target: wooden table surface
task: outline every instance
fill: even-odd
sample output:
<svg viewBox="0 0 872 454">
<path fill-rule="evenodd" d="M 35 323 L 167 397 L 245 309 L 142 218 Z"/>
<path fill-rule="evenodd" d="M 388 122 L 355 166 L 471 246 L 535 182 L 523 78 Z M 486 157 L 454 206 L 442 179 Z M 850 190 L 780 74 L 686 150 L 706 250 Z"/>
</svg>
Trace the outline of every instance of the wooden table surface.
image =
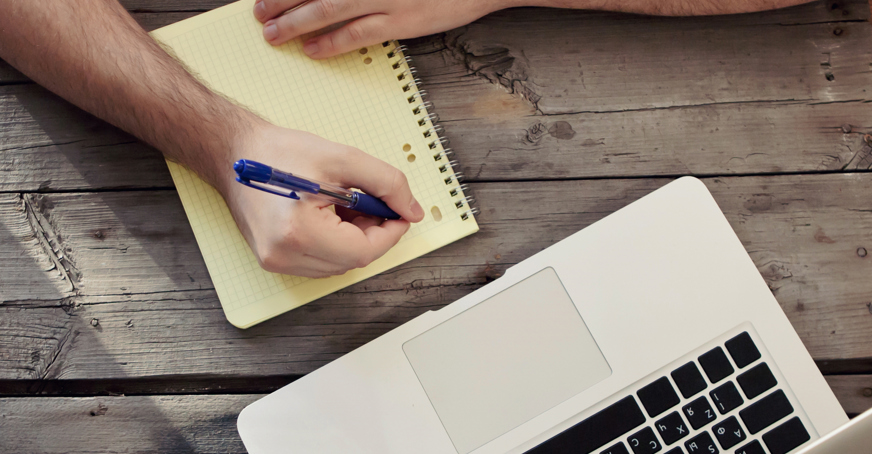
<svg viewBox="0 0 872 454">
<path fill-rule="evenodd" d="M 712 18 L 654 18 L 603 13 L 536 9 L 504 10 L 458 30 L 407 42 L 481 210 L 480 233 L 243 332 L 227 323 L 160 153 L 75 108 L 0 63 L 0 452 L 244 452 L 235 428 L 236 415 L 246 404 L 337 358 L 427 310 L 439 308 L 496 278 L 507 268 L 683 174 L 704 180 L 849 415 L 872 406 L 872 134 L 872 32 L 866 0 L 820 2 L 778 11 Z M 148 30 L 224 4 L 222 0 L 125 0 L 125 4 Z"/>
</svg>

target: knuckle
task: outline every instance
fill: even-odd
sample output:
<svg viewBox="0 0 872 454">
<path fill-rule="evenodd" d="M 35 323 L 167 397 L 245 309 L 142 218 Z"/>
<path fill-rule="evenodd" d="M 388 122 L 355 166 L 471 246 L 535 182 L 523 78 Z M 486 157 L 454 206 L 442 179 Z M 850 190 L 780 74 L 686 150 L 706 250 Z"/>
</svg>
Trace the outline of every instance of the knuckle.
<svg viewBox="0 0 872 454">
<path fill-rule="evenodd" d="M 333 17 L 337 12 L 338 6 L 335 0 L 320 0 L 315 3 L 315 12 L 317 16 L 321 19 L 325 19 Z"/>
<path fill-rule="evenodd" d="M 401 191 L 405 191 L 408 186 L 408 180 L 405 174 L 398 169 L 391 167 L 391 174 L 390 193 L 393 194 Z"/>
<path fill-rule="evenodd" d="M 353 268 L 362 268 L 368 266 L 373 260 L 373 258 L 369 255 L 371 254 L 363 254 L 355 259 L 354 265 Z"/>
<path fill-rule="evenodd" d="M 358 23 L 353 23 L 348 26 L 347 31 L 348 36 L 352 42 L 358 42 L 363 41 L 367 37 L 367 33 L 365 27 Z"/>
<path fill-rule="evenodd" d="M 265 253 L 261 253 L 257 254 L 259 263 L 261 267 L 266 271 L 276 273 L 281 271 L 283 267 L 282 258 L 275 254 L 268 251 Z"/>
</svg>

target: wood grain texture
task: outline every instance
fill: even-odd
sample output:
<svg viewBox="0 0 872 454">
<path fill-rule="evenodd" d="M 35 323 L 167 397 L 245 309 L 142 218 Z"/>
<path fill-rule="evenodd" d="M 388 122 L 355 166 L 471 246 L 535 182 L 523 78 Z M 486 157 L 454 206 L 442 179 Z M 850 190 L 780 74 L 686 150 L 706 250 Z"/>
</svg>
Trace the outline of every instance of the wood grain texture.
<svg viewBox="0 0 872 454">
<path fill-rule="evenodd" d="M 239 395 L 207 395 L 68 398 L 0 398 L 0 452 L 78 453 L 135 452 L 187 453 L 200 452 L 245 453 L 244 449 L 236 431 L 235 420 L 243 407 L 263 396 L 255 394 Z M 872 376 L 827 376 L 843 408 L 851 415 L 872 407 L 872 398 L 865 395 L 872 385 Z"/>
<path fill-rule="evenodd" d="M 539 9 L 511 10 L 491 15 L 465 28 L 407 42 L 464 172 L 474 181 L 632 176 L 708 175 L 867 170 L 872 166 L 872 148 L 862 138 L 872 131 L 872 103 L 866 90 L 872 85 L 872 29 L 863 20 L 869 17 L 862 1 L 833 4 L 822 2 L 758 14 L 703 18 L 653 18 L 588 12 Z M 169 187 L 171 183 L 160 154 L 32 84 L 0 87 L 0 126 L 9 131 L 0 141 L 0 191 L 39 191 Z M 148 29 L 188 17 L 196 11 L 136 13 L 136 17 Z M 645 29 L 647 38 L 627 45 L 625 36 Z"/>
<path fill-rule="evenodd" d="M 839 400 L 842 406 L 849 415 L 853 415 L 861 413 L 872 408 L 872 375 L 831 375 L 825 377 L 828 383 Z"/>
<path fill-rule="evenodd" d="M 32 195 L 33 205 L 42 209 L 77 273 L 77 296 L 58 300 L 28 301 L 0 306 L 0 320 L 20 328 L 50 326 L 59 330 L 28 340 L 13 336 L 22 346 L 33 341 L 40 357 L 54 357 L 53 362 L 33 362 L 31 352 L 21 346 L 0 368 L 0 379 L 95 379 L 197 375 L 256 376 L 305 374 L 425 311 L 442 307 L 502 274 L 503 270 L 665 184 L 667 179 L 628 179 L 618 180 L 474 184 L 472 189 L 482 208 L 480 233 L 245 331 L 235 329 L 225 321 L 177 199 L 171 191 Z M 849 360 L 872 357 L 872 314 L 868 305 L 872 287 L 872 257 L 860 255 L 860 248 L 872 249 L 872 174 L 852 174 L 714 178 L 705 181 L 812 355 L 819 360 Z M 46 345 L 62 346 L 46 354 Z M 21 301 L 30 292 L 11 297 Z"/>
<path fill-rule="evenodd" d="M 161 453 L 165 454 L 186 453 L 245 453 L 244 448 L 236 430 L 236 418 L 241 409 L 261 396 L 255 395 L 207 395 L 203 396 L 157 396 L 70 398 L 0 398 L 0 453 Z"/>
</svg>

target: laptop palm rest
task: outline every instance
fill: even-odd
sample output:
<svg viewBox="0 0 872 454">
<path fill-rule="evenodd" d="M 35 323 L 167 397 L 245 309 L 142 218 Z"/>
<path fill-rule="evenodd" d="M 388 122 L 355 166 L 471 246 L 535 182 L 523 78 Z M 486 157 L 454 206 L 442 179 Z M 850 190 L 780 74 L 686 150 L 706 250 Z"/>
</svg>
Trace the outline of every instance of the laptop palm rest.
<svg viewBox="0 0 872 454">
<path fill-rule="evenodd" d="M 403 346 L 404 352 L 457 451 L 466 454 L 592 386 L 611 375 L 611 369 L 553 268 L 546 268 L 406 342 Z"/>
</svg>

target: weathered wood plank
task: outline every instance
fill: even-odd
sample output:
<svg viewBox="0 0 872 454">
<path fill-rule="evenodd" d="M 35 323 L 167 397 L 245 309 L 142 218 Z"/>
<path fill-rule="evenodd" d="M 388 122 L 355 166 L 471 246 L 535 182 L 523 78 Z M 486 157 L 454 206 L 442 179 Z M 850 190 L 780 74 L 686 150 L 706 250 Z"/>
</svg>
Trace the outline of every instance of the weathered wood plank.
<svg viewBox="0 0 872 454">
<path fill-rule="evenodd" d="M 872 103 L 858 102 L 819 105 L 803 102 L 765 102 L 608 113 L 586 113 L 569 115 L 513 117 L 496 123 L 492 117 L 443 122 L 446 132 L 458 154 L 463 172 L 473 181 L 624 176 L 678 175 L 715 175 L 860 170 L 872 169 L 872 147 L 863 139 L 872 129 Z"/>
<path fill-rule="evenodd" d="M 630 16 L 620 21 L 599 21 L 579 13 L 555 10 L 537 10 L 520 17 L 517 11 L 500 12 L 464 28 L 445 33 L 443 46 L 447 52 L 432 52 L 415 58 L 435 99 L 440 94 L 439 113 L 452 118 L 466 118 L 497 107 L 478 101 L 479 110 L 463 109 L 464 116 L 456 116 L 454 104 L 469 105 L 468 96 L 451 96 L 452 91 L 465 90 L 477 80 L 466 76 L 466 84 L 458 83 L 457 74 L 475 73 L 480 84 L 497 83 L 525 99 L 531 112 L 547 114 L 625 110 L 754 101 L 799 100 L 824 101 L 870 99 L 866 90 L 872 80 L 868 65 L 872 62 L 872 29 L 865 22 L 787 26 L 747 25 L 734 15 L 709 19 Z M 627 44 L 627 34 L 644 33 L 644 38 Z"/>
<path fill-rule="evenodd" d="M 0 451 L 7 452 L 78 453 L 133 452 L 188 453 L 193 452 L 245 452 L 237 433 L 235 421 L 243 407 L 263 396 L 256 394 L 236 395 L 133 396 L 129 397 L 96 397 L 82 398 L 58 397 L 0 398 Z M 828 376 L 827 379 L 848 414 L 856 414 L 872 407 L 872 399 L 864 394 L 872 385 L 872 376 Z"/>
<path fill-rule="evenodd" d="M 462 170 L 470 181 L 696 174 L 703 175 L 855 170 L 872 168 L 872 145 L 863 138 L 872 131 L 872 102 L 852 102 L 815 105 L 807 102 L 763 102 L 607 113 L 588 113 L 553 116 L 510 116 L 497 121 L 503 110 L 493 110 L 485 117 L 443 121 L 444 128 L 460 158 Z M 0 127 L 4 132 L 0 141 L 0 191 L 43 191 L 89 189 L 172 187 L 172 182 L 160 153 L 126 134 L 73 107 L 38 86 L 0 87 Z M 484 87 L 468 94 L 481 99 L 491 96 L 513 98 L 498 88 Z"/>
<path fill-rule="evenodd" d="M 72 106 L 46 90 L 35 85 L 0 87 L 0 148 L 0 190 L 25 190 L 30 191 L 83 188 L 172 187 L 171 179 L 160 153 L 138 141 L 133 137 Z"/>
<path fill-rule="evenodd" d="M 482 209 L 478 234 L 246 331 L 236 330 L 225 321 L 177 200 L 171 191 L 122 193 L 32 195 L 36 207 L 54 206 L 42 211 L 76 272 L 79 295 L 69 300 L 24 301 L 0 306 L 0 323 L 17 327 L 7 342 L 22 344 L 0 368 L 0 379 L 98 379 L 203 374 L 238 376 L 305 374 L 427 310 L 439 308 L 500 275 L 508 267 L 668 182 L 664 179 L 613 180 L 477 184 L 472 187 Z M 713 178 L 705 180 L 812 355 L 819 360 L 848 360 L 872 357 L 872 314 L 868 306 L 872 285 L 872 259 L 865 251 L 872 247 L 872 174 Z M 21 335 L 30 326 L 49 326 L 66 331 L 38 336 L 32 351 L 55 360 L 34 362 Z M 28 299 L 29 289 L 12 299 Z M 58 344 L 52 355 L 44 350 Z"/>
<path fill-rule="evenodd" d="M 863 142 L 863 135 L 872 132 L 872 106 L 865 91 L 872 81 L 872 29 L 862 22 L 816 23 L 841 18 L 858 21 L 869 16 L 856 2 L 835 9 L 819 3 L 759 14 L 710 18 L 659 18 L 545 10 L 506 11 L 490 16 L 462 30 L 410 42 L 418 67 L 467 174 L 481 180 L 534 179 L 695 174 L 708 175 L 865 169 L 872 165 L 872 148 Z M 71 190 L 88 188 L 167 187 L 170 183 L 159 154 L 30 84 L 0 89 L 0 123 L 3 127 L 0 191 Z M 195 13 L 137 13 L 146 27 L 155 27 Z M 646 30 L 650 39 L 625 45 L 628 31 Z"/>
<path fill-rule="evenodd" d="M 4 264 L 0 277 L 0 302 L 18 299 L 58 299 L 72 294 L 73 287 L 70 279 L 61 271 L 62 265 L 57 253 L 53 252 L 58 246 L 55 240 L 47 231 L 37 215 L 26 203 L 23 197 L 17 194 L 0 194 L 0 263 Z"/>
<path fill-rule="evenodd" d="M 828 383 L 839 400 L 842 406 L 849 415 L 858 414 L 872 408 L 872 375 L 831 375 L 825 377 Z"/>
<path fill-rule="evenodd" d="M 153 396 L 74 398 L 0 398 L 0 451 L 7 453 L 158 453 L 246 453 L 236 430 L 236 419 L 241 409 L 261 396 L 257 395 L 206 395 L 202 396 Z"/>
</svg>

